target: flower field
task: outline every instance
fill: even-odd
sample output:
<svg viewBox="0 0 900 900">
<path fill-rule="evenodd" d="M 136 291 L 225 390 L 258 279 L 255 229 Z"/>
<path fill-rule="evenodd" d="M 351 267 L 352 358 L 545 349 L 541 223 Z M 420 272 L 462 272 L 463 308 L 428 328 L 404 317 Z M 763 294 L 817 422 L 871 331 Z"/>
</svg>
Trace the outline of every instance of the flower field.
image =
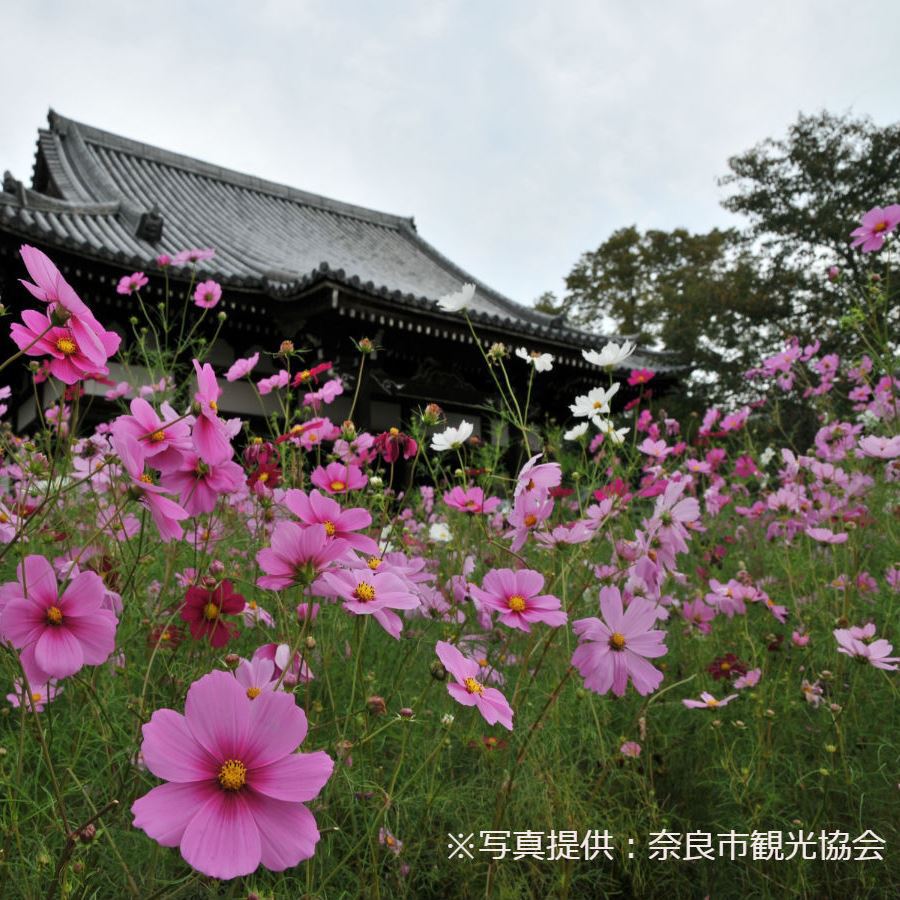
<svg viewBox="0 0 900 900">
<path fill-rule="evenodd" d="M 0 724 L 0 885 L 3 898 L 408 897 L 894 897 L 899 893 L 900 743 L 897 714 L 900 445 L 895 347 L 884 285 L 872 279 L 847 297 L 865 354 L 851 359 L 791 339 L 746 375 L 746 399 L 676 421 L 652 393 L 654 372 L 629 368 L 630 342 L 584 351 L 597 385 L 584 396 L 561 397 L 554 421 L 537 421 L 507 375 L 513 366 L 533 380 L 554 378 L 552 354 L 478 342 L 502 400 L 488 435 L 464 421 L 451 427 L 434 403 L 382 434 L 357 429 L 352 419 L 373 341 L 355 334 L 360 376 L 348 383 L 324 360 L 312 365 L 288 342 L 270 349 L 277 374 L 258 378 L 259 353 L 217 373 L 209 361 L 223 288 L 208 279 L 152 308 L 140 295 L 151 279 L 167 279 L 167 256 L 122 279 L 117 290 L 134 308 L 134 333 L 126 339 L 104 327 L 42 250 L 21 249 L 22 312 L 8 331 L 18 351 L 1 368 L 30 365 L 34 382 L 59 388 L 27 435 L 3 427 L 0 511 L 0 673 L 8 690 Z M 900 206 L 869 211 L 852 235 L 862 263 L 891 252 Z M 219 408 L 223 383 L 241 381 L 278 400 L 279 413 L 244 421 Z M 84 387 L 103 384 L 111 415 L 99 424 Z M 462 317 L 474 291 L 463 286 L 439 303 Z M 349 420 L 333 422 L 328 409 L 345 392 L 354 396 Z M 197 267 L 215 251 L 195 248 L 173 260 Z M 112 360 L 141 375 L 116 384 L 109 376 Z M 626 381 L 637 398 L 622 406 L 618 392 Z"/>
</svg>

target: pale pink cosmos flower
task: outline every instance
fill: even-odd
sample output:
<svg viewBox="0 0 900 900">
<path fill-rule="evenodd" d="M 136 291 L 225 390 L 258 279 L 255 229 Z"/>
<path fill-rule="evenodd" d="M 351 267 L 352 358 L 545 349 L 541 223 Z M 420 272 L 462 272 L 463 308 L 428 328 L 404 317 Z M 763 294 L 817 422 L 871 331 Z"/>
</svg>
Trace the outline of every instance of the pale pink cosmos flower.
<svg viewBox="0 0 900 900">
<path fill-rule="evenodd" d="M 711 623 L 718 613 L 702 599 L 698 599 L 682 604 L 679 610 L 682 616 L 688 624 L 690 629 L 695 629 L 702 634 L 709 634 L 711 630 Z"/>
<path fill-rule="evenodd" d="M 639 743 L 632 741 L 625 741 L 620 748 L 620 753 L 624 756 L 632 758 L 637 758 L 641 755 L 642 749 L 641 745 Z"/>
<path fill-rule="evenodd" d="M 545 492 L 560 485 L 562 477 L 561 467 L 559 463 L 547 463 L 537 464 L 543 454 L 539 453 L 528 460 L 518 474 L 514 497 L 519 497 L 521 493 L 540 492 Z"/>
<path fill-rule="evenodd" d="M 295 651 L 292 661 L 291 659 L 290 648 L 287 644 L 268 643 L 259 647 L 253 654 L 252 662 L 257 662 L 261 660 L 271 660 L 275 666 L 273 676 L 276 681 L 284 675 L 282 682 L 291 687 L 295 686 L 300 683 L 308 683 L 315 678 L 299 651 Z"/>
<path fill-rule="evenodd" d="M 222 295 L 222 290 L 220 285 L 216 282 L 212 280 L 207 280 L 197 285 L 193 297 L 195 305 L 201 308 L 210 309 L 218 305 Z"/>
<path fill-rule="evenodd" d="M 865 456 L 884 459 L 893 459 L 900 456 L 900 435 L 895 435 L 891 437 L 866 436 L 859 439 L 858 444 L 859 449 Z"/>
<path fill-rule="evenodd" d="M 876 206 L 865 213 L 860 220 L 861 225 L 852 231 L 851 235 L 854 239 L 851 243 L 851 248 L 859 247 L 863 253 L 879 251 L 883 246 L 886 236 L 894 230 L 900 222 L 900 205 L 893 204 L 883 208 Z"/>
<path fill-rule="evenodd" d="M 127 295 L 139 291 L 149 283 L 149 280 L 143 272 L 136 272 L 129 276 L 123 276 L 119 281 L 117 285 L 117 293 L 121 295 Z"/>
<path fill-rule="evenodd" d="M 757 668 L 749 671 L 745 674 L 738 677 L 733 684 L 736 689 L 742 689 L 755 686 L 759 683 L 761 676 L 761 669 Z"/>
<path fill-rule="evenodd" d="M 188 263 L 194 264 L 198 262 L 207 261 L 215 256 L 215 250 L 212 248 L 192 248 L 177 252 L 174 256 L 171 261 L 173 265 L 184 265 Z"/>
<path fill-rule="evenodd" d="M 276 690 L 277 678 L 275 671 L 275 662 L 271 659 L 260 657 L 252 660 L 241 659 L 234 673 L 236 680 L 245 690 L 247 697 L 252 700 L 257 698 L 264 691 L 272 691 Z"/>
<path fill-rule="evenodd" d="M 513 729 L 513 711 L 503 694 L 496 688 L 485 687 L 478 679 L 480 668 L 478 661 L 464 657 L 458 648 L 447 642 L 439 641 L 436 646 L 436 652 L 443 666 L 456 681 L 447 684 L 448 693 L 458 702 L 465 706 L 475 706 L 489 724 L 498 723 L 509 730 Z"/>
<path fill-rule="evenodd" d="M 359 507 L 343 510 L 338 502 L 314 489 L 308 494 L 298 489 L 289 489 L 284 495 L 284 505 L 305 525 L 323 525 L 328 537 L 341 539 L 349 546 L 365 554 L 378 554 L 379 546 L 371 537 L 355 533 L 372 525 L 372 516 L 366 509 Z"/>
<path fill-rule="evenodd" d="M 3 597 L 5 604 L 0 620 L 0 636 L 21 650 L 21 661 L 29 682 L 39 685 L 48 683 L 52 678 L 64 678 L 76 673 L 85 665 L 101 665 L 114 650 L 117 619 L 113 611 L 103 608 L 105 590 L 101 577 L 90 571 L 81 572 L 71 580 L 61 593 L 52 566 L 43 556 L 29 554 L 17 568 L 17 581 L 4 584 Z"/>
<path fill-rule="evenodd" d="M 553 595 L 539 593 L 544 587 L 544 575 L 532 570 L 493 569 L 485 575 L 482 588 L 471 584 L 469 590 L 472 596 L 488 609 L 498 613 L 500 622 L 510 627 L 530 632 L 532 623 L 541 622 L 556 627 L 565 624 L 568 615 L 561 608 L 561 601 Z"/>
<path fill-rule="evenodd" d="M 868 662 L 873 666 L 883 670 L 894 671 L 900 668 L 900 657 L 894 657 L 890 656 L 893 649 L 892 645 L 884 638 L 867 643 L 862 639 L 853 636 L 850 630 L 842 629 L 835 629 L 833 633 L 838 643 L 838 652 L 845 654 L 863 662 Z M 873 630 L 870 636 L 875 636 Z"/>
<path fill-rule="evenodd" d="M 148 402 L 142 398 L 134 398 L 130 404 L 131 414 L 119 416 L 112 424 L 111 429 L 113 435 L 128 435 L 140 444 L 142 456 L 148 460 L 152 459 L 154 467 L 159 467 L 165 461 L 177 463 L 183 453 L 191 450 L 190 427 L 187 421 L 180 417 L 170 405 L 164 402 L 161 408 L 166 420 L 162 419 Z"/>
<path fill-rule="evenodd" d="M 259 354 L 258 352 L 247 358 L 238 359 L 228 370 L 225 376 L 226 381 L 233 382 L 238 380 L 250 374 L 257 364 L 259 360 Z"/>
<path fill-rule="evenodd" d="M 321 581 L 344 601 L 344 609 L 355 615 L 371 615 L 394 639 L 399 639 L 402 629 L 402 620 L 393 610 L 397 609 L 408 610 L 417 608 L 421 601 L 397 575 L 367 569 L 351 569 L 330 570 L 323 573 Z"/>
<path fill-rule="evenodd" d="M 241 614 L 247 627 L 254 627 L 258 625 L 263 625 L 267 627 L 274 627 L 275 623 L 274 617 L 254 600 L 248 600 Z"/>
<path fill-rule="evenodd" d="M 603 620 L 593 617 L 577 620 L 573 624 L 573 630 L 582 640 L 572 656 L 572 663 L 585 680 L 585 687 L 600 694 L 606 694 L 610 689 L 618 696 L 624 695 L 629 677 L 639 694 L 646 695 L 657 689 L 662 681 L 664 674 L 647 660 L 664 655 L 667 651 L 664 643 L 665 631 L 651 629 L 658 616 L 658 606 L 643 598 L 635 597 L 625 610 L 618 587 L 603 587 L 600 592 L 600 604 Z"/>
<path fill-rule="evenodd" d="M 323 751 L 299 754 L 293 752 L 307 735 L 307 718 L 289 693 L 266 691 L 250 700 L 245 689 L 231 674 L 215 670 L 196 681 L 188 691 L 184 715 L 169 709 L 158 709 L 143 727 L 142 759 L 151 773 L 166 781 L 133 803 L 134 824 L 163 846 L 180 848 L 181 855 L 193 868 L 213 878 L 228 879 L 252 873 L 261 865 L 276 872 L 291 868 L 313 855 L 320 836 L 314 818 L 304 803 L 318 796 L 333 772 L 333 760 Z"/>
<path fill-rule="evenodd" d="M 290 373 L 286 370 L 282 369 L 278 373 L 258 381 L 257 386 L 258 392 L 263 396 L 267 395 L 276 389 L 286 387 L 290 381 Z"/>
<path fill-rule="evenodd" d="M 54 700 L 63 691 L 63 687 L 58 687 L 55 679 L 51 680 L 45 684 L 41 685 L 29 684 L 30 692 L 26 691 L 22 679 L 14 679 L 13 693 L 7 694 L 6 699 L 15 708 L 19 708 L 24 702 L 25 708 L 37 713 L 43 712 L 46 705 Z"/>
<path fill-rule="evenodd" d="M 832 544 L 841 544 L 846 542 L 849 536 L 847 532 L 842 532 L 836 533 L 829 529 L 820 527 L 806 527 L 805 534 L 809 537 L 821 543 Z"/>
<path fill-rule="evenodd" d="M 708 692 L 701 692 L 701 700 L 691 699 L 683 699 L 682 703 L 686 707 L 690 708 L 711 709 L 716 709 L 726 705 L 738 697 L 738 694 L 732 694 L 727 696 L 720 700 L 716 698 Z"/>
</svg>

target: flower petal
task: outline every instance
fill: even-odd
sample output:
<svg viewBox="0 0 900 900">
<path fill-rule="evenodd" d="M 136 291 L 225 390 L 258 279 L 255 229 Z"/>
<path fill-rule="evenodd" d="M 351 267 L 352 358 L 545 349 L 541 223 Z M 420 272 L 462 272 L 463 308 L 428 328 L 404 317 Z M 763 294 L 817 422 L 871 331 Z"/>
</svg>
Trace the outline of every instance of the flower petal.
<svg viewBox="0 0 900 900">
<path fill-rule="evenodd" d="M 143 741 L 141 749 L 144 762 L 149 770 L 158 777 L 169 781 L 183 783 L 214 779 L 217 775 L 220 762 L 203 748 L 194 737 L 184 716 L 170 709 L 160 709 L 155 711 L 149 722 L 142 726 Z"/>
<path fill-rule="evenodd" d="M 318 795 L 332 774 L 334 762 L 323 750 L 314 753 L 292 754 L 262 767 L 253 769 L 248 776 L 248 782 L 253 790 L 272 798 L 284 801 L 309 801 Z"/>
<path fill-rule="evenodd" d="M 133 825 L 140 829 L 163 846 L 170 847 L 178 846 L 181 842 L 186 827 L 199 808 L 209 800 L 219 789 L 210 785 L 194 782 L 192 783 L 168 783 L 158 786 L 132 804 L 131 810 L 134 816 Z"/>
<path fill-rule="evenodd" d="M 258 868 L 261 860 L 261 836 L 247 799 L 250 792 L 238 792 L 214 791 L 206 802 L 187 823 L 180 845 L 183 858 L 194 868 L 212 878 L 229 879 L 252 873 Z"/>
</svg>

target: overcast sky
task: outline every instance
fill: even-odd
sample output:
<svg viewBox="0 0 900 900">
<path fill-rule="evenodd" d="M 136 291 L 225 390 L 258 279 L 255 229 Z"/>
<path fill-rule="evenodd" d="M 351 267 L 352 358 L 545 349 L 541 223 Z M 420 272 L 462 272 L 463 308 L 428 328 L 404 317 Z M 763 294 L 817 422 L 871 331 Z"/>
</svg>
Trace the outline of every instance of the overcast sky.
<svg viewBox="0 0 900 900">
<path fill-rule="evenodd" d="M 0 168 L 29 181 L 37 132 L 51 106 L 62 114 L 120 134 L 327 196 L 415 218 L 422 236 L 471 273 L 517 300 L 530 302 L 545 290 L 562 291 L 562 280 L 583 251 L 594 248 L 620 226 L 706 229 L 736 222 L 719 207 L 727 158 L 770 136 L 782 136 L 799 111 L 854 111 L 885 125 L 900 117 L 897 39 L 900 35 L 900 4 L 879 0 L 707 0 L 572 0 L 343 2 L 339 0 L 124 3 L 120 0 L 4 0 L 0 11 Z"/>
</svg>

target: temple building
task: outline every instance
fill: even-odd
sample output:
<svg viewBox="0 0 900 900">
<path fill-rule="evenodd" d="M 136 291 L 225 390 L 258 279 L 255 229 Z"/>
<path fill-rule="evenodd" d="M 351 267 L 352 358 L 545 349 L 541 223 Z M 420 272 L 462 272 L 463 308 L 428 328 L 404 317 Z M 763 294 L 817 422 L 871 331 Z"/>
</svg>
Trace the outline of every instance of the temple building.
<svg viewBox="0 0 900 900">
<path fill-rule="evenodd" d="M 452 423 L 464 415 L 480 429 L 487 426 L 486 408 L 495 396 L 495 387 L 464 315 L 441 310 L 435 301 L 471 282 L 477 288 L 468 314 L 484 349 L 497 342 L 555 355 L 554 370 L 535 379 L 534 407 L 564 420 L 571 397 L 606 381 L 602 372 L 584 360 L 580 351 L 616 338 L 588 334 L 501 295 L 448 259 L 419 235 L 413 219 L 359 207 L 223 168 L 73 121 L 50 111 L 47 128 L 40 129 L 30 187 L 6 173 L 0 198 L 0 290 L 3 303 L 15 314 L 29 298 L 16 280 L 26 275 L 18 250 L 26 242 L 46 251 L 104 325 L 127 336 L 135 299 L 115 293 L 118 279 L 139 269 L 151 277 L 143 298 L 154 304 L 162 299 L 165 281 L 155 258 L 192 247 L 214 247 L 216 256 L 198 265 L 198 279 L 214 278 L 224 289 L 220 308 L 228 315 L 210 359 L 220 372 L 236 358 L 262 350 L 255 376 L 264 378 L 279 367 L 271 355 L 286 338 L 308 352 L 305 365 L 330 360 L 350 390 L 329 411 L 335 422 L 348 410 L 359 357 L 352 341 L 368 336 L 379 349 L 370 359 L 355 417 L 359 425 L 379 430 L 405 421 L 430 401 L 442 405 Z M 25 428 L 35 415 L 35 401 L 26 370 L 7 370 L 18 404 L 14 425 Z M 641 349 L 625 365 L 655 370 L 657 390 L 673 383 L 677 368 L 663 355 Z M 262 412 L 250 384 L 231 384 L 219 405 L 225 411 L 249 416 Z M 167 275 L 175 296 L 184 296 L 192 276 L 191 268 L 168 268 Z M 512 356 L 506 364 L 524 392 L 529 366 Z"/>
</svg>

